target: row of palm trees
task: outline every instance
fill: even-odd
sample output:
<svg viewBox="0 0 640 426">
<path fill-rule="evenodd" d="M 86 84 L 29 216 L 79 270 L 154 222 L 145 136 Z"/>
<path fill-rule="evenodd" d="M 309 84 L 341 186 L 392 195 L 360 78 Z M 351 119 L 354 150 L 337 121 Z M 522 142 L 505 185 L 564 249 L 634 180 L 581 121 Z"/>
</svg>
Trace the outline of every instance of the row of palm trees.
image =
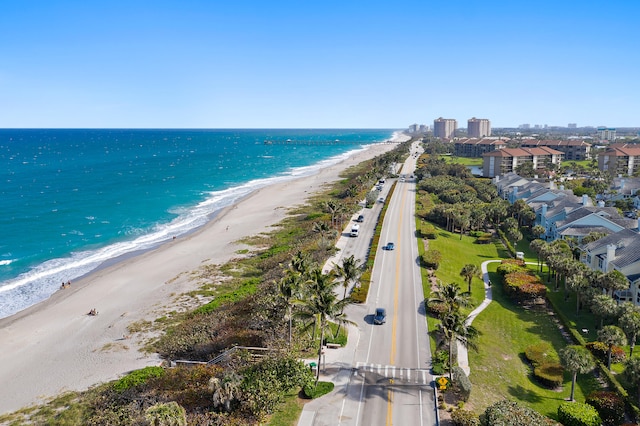
<svg viewBox="0 0 640 426">
<path fill-rule="evenodd" d="M 286 303 L 289 334 L 288 338 L 290 346 L 293 338 L 293 322 L 295 318 L 301 321 L 303 331 L 311 330 L 312 340 L 316 342 L 316 333 L 319 333 L 318 356 L 318 365 L 316 377 L 316 385 L 319 378 L 319 373 L 322 354 L 322 348 L 326 334 L 330 332 L 331 322 L 338 325 L 337 335 L 340 327 L 354 322 L 348 320 L 344 311 L 345 307 L 354 302 L 347 295 L 348 288 L 358 280 L 362 272 L 361 262 L 352 255 L 343 259 L 340 265 L 334 265 L 333 269 L 325 273 L 320 266 L 311 264 L 302 252 L 298 252 L 292 259 L 284 273 L 284 277 L 277 282 L 278 293 L 282 302 Z M 342 296 L 339 295 L 339 286 L 345 287 Z"/>
</svg>

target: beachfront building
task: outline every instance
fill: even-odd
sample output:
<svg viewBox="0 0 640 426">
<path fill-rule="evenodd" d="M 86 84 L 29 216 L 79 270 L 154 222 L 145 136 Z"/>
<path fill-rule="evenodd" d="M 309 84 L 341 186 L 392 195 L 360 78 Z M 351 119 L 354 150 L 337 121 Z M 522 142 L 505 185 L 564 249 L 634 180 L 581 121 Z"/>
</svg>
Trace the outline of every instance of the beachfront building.
<svg viewBox="0 0 640 426">
<path fill-rule="evenodd" d="M 487 137 L 491 135 L 491 127 L 489 119 L 479 119 L 474 117 L 468 120 L 467 133 L 468 137 L 473 138 L 482 138 Z"/>
<path fill-rule="evenodd" d="M 486 137 L 482 138 L 466 138 L 456 139 L 454 143 L 454 155 L 461 157 L 481 157 L 483 154 L 501 149 L 507 148 L 508 138 L 492 137 Z"/>
<path fill-rule="evenodd" d="M 434 121 L 433 132 L 434 137 L 442 139 L 449 139 L 454 138 L 457 127 L 457 121 L 454 119 L 445 119 L 440 117 Z"/>
<path fill-rule="evenodd" d="M 598 137 L 600 141 L 606 141 L 610 142 L 615 141 L 617 136 L 617 132 L 615 128 L 599 127 L 598 126 L 597 131 Z"/>
<path fill-rule="evenodd" d="M 640 147 L 634 145 L 622 144 L 612 146 L 603 153 L 598 155 L 598 166 L 599 170 L 609 173 L 612 176 L 635 176 L 640 170 Z"/>
<path fill-rule="evenodd" d="M 564 157 L 562 152 L 546 147 L 539 147 L 537 148 L 506 148 L 483 154 L 483 177 L 494 177 L 515 171 L 518 166 L 527 162 L 532 163 L 533 170 L 542 172 L 548 169 L 550 164 L 560 165 Z"/>
<path fill-rule="evenodd" d="M 564 160 L 578 161 L 591 159 L 591 144 L 583 140 L 547 140 L 525 139 L 520 146 L 524 148 L 548 147 L 564 153 Z"/>
</svg>

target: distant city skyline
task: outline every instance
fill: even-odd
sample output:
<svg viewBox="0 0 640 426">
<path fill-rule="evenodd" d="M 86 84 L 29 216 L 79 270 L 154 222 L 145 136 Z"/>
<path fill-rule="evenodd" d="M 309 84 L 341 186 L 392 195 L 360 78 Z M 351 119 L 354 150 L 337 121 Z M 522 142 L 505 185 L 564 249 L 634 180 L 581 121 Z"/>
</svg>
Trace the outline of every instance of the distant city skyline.
<svg viewBox="0 0 640 426">
<path fill-rule="evenodd" d="M 640 59 L 635 53 L 640 42 L 636 27 L 640 3 L 618 0 L 606 3 L 587 0 L 579 4 L 542 0 L 535 4 L 490 0 L 429 3 L 416 0 L 301 3 L 249 0 L 238 2 L 187 0 L 181 2 L 121 1 L 99 3 L 76 0 L 5 0 L 0 5 L 0 51 L 0 127 L 76 128 L 405 128 L 412 123 L 431 123 L 438 117 L 451 117 L 465 124 L 472 117 L 488 118 L 492 128 L 517 127 L 523 123 L 566 127 L 568 122 L 583 126 L 640 127 L 640 82 L 637 77 Z M 615 28 L 599 24 L 615 22 Z"/>
</svg>

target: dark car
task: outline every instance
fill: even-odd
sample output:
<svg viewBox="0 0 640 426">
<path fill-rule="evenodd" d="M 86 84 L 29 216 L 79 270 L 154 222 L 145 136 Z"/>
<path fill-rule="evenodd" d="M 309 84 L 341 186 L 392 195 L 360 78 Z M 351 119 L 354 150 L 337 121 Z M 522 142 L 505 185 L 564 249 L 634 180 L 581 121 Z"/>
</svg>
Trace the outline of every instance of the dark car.
<svg viewBox="0 0 640 426">
<path fill-rule="evenodd" d="M 362 223 L 364 220 L 364 215 L 359 215 L 357 219 L 356 218 L 356 222 Z"/>
<path fill-rule="evenodd" d="M 386 244 L 388 245 L 383 246 L 383 249 L 386 250 L 394 250 L 395 246 L 393 242 L 390 242 Z"/>
<path fill-rule="evenodd" d="M 374 324 L 384 324 L 386 321 L 386 310 L 383 308 L 376 308 L 375 314 L 373 320 Z"/>
</svg>

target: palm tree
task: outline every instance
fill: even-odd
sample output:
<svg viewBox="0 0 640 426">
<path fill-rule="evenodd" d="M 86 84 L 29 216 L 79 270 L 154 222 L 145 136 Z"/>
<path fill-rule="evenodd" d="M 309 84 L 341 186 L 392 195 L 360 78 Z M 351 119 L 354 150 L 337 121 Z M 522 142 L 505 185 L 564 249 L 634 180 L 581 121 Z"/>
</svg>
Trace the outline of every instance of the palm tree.
<svg viewBox="0 0 640 426">
<path fill-rule="evenodd" d="M 302 306 L 300 310 L 295 314 L 304 320 L 307 324 L 306 328 L 314 327 L 314 337 L 316 327 L 320 333 L 320 343 L 318 346 L 318 368 L 316 378 L 316 386 L 319 379 L 319 373 L 322 356 L 322 349 L 325 334 L 330 328 L 330 322 L 334 322 L 340 325 L 349 324 L 353 324 L 353 322 L 348 320 L 343 312 L 346 305 L 353 303 L 350 298 L 338 299 L 335 293 L 335 288 L 340 282 L 336 281 L 333 273 L 323 274 L 320 268 L 316 268 L 311 271 L 310 278 L 307 283 L 308 287 L 307 297 L 303 300 L 299 299 L 294 302 Z"/>
<path fill-rule="evenodd" d="M 289 326 L 289 345 L 291 344 L 292 338 L 292 317 L 293 301 L 299 297 L 300 289 L 304 278 L 302 274 L 291 271 L 293 270 L 288 270 L 285 276 L 277 282 L 278 294 L 280 298 L 287 306 L 287 314 Z"/>
<path fill-rule="evenodd" d="M 530 244 L 530 246 L 531 250 L 535 252 L 537 256 L 538 267 L 538 271 L 541 271 L 541 260 L 542 246 L 548 243 L 546 243 L 546 242 L 541 239 L 534 239 Z"/>
<path fill-rule="evenodd" d="M 624 274 L 616 270 L 612 270 L 604 274 L 602 282 L 602 285 L 611 296 L 613 296 L 613 293 L 617 290 L 625 290 L 629 288 L 629 283 L 626 278 Z"/>
<path fill-rule="evenodd" d="M 187 425 L 185 409 L 176 402 L 172 401 L 167 403 L 158 403 L 146 409 L 145 416 L 146 420 L 153 426 L 185 426 Z"/>
<path fill-rule="evenodd" d="M 618 310 L 618 306 L 616 302 L 611 297 L 606 294 L 599 294 L 591 299 L 590 304 L 590 309 L 592 313 L 600 318 L 600 328 L 603 328 L 605 318 L 612 318 L 617 315 Z"/>
<path fill-rule="evenodd" d="M 229 412 L 231 411 L 231 404 L 241 396 L 241 386 L 242 378 L 234 372 L 231 372 L 222 379 L 215 377 L 211 378 L 209 382 L 209 390 L 213 392 L 213 404 L 215 408 L 222 406 L 224 411 Z"/>
<path fill-rule="evenodd" d="M 325 247 L 327 242 L 326 241 L 326 236 L 331 234 L 331 227 L 325 222 L 320 221 L 318 222 L 314 222 L 313 227 L 313 231 L 319 234 L 320 234 L 321 238 L 322 247 Z"/>
<path fill-rule="evenodd" d="M 467 323 L 466 319 L 458 312 L 448 312 L 442 319 L 438 326 L 438 331 L 442 334 L 444 343 L 448 344 L 449 360 L 449 380 L 452 381 L 453 353 L 453 346 L 454 342 L 460 342 L 464 347 L 468 348 L 477 349 L 475 341 L 480 332 L 471 325 Z"/>
<path fill-rule="evenodd" d="M 611 362 L 612 352 L 613 346 L 624 346 L 627 342 L 626 336 L 622 330 L 616 326 L 610 325 L 604 327 L 598 331 L 598 340 L 603 343 L 606 344 L 608 349 L 607 354 L 608 359 L 607 362 L 607 367 L 610 371 L 611 367 Z"/>
<path fill-rule="evenodd" d="M 624 374 L 627 380 L 633 385 L 638 387 L 637 391 L 638 399 L 639 404 L 640 402 L 640 358 L 634 357 L 629 357 L 625 362 L 625 367 Z"/>
<path fill-rule="evenodd" d="M 476 264 L 466 264 L 462 269 L 459 275 L 463 277 L 467 280 L 468 286 L 468 293 L 471 294 L 471 282 L 474 277 L 481 278 L 481 271 Z"/>
<path fill-rule="evenodd" d="M 342 259 L 342 265 L 334 265 L 334 269 L 337 276 L 343 278 L 343 283 L 344 291 L 343 298 L 346 298 L 346 294 L 350 283 L 357 281 L 361 274 L 362 274 L 361 261 L 355 258 L 353 254 L 351 256 Z"/>
<path fill-rule="evenodd" d="M 537 239 L 540 239 L 541 237 L 546 231 L 545 227 L 544 227 L 541 225 L 536 225 L 532 227 L 531 232 L 533 236 Z"/>
<path fill-rule="evenodd" d="M 572 383 L 570 396 L 570 400 L 574 402 L 574 394 L 576 381 L 578 373 L 586 373 L 594 368 L 595 364 L 591 353 L 585 347 L 578 345 L 572 345 L 564 348 L 560 351 L 560 354 L 563 365 L 568 371 L 572 372 Z"/>
<path fill-rule="evenodd" d="M 619 320 L 619 325 L 624 331 L 628 339 L 630 350 L 629 357 L 632 358 L 634 348 L 637 338 L 640 333 L 640 312 L 633 304 L 629 303 L 630 306 L 624 305 L 624 312 Z"/>
<path fill-rule="evenodd" d="M 432 297 L 427 300 L 427 303 L 443 303 L 446 307 L 446 313 L 457 312 L 460 307 L 468 307 L 472 304 L 470 292 L 462 292 L 458 284 L 454 283 L 445 284 L 439 282 L 435 291 L 432 293 Z"/>
</svg>

